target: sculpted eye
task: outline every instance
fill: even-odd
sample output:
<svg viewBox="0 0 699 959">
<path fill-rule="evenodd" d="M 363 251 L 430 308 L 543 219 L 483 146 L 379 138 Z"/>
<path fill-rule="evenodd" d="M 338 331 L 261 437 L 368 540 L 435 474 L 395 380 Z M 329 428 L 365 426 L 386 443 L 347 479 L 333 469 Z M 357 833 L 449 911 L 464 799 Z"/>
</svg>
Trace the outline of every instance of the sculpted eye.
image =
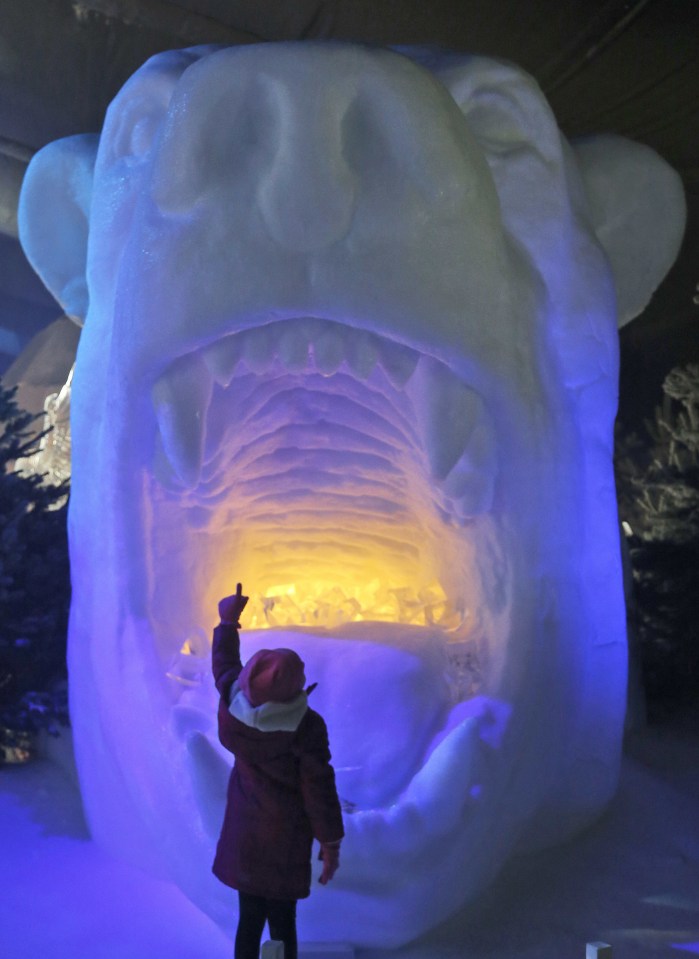
<svg viewBox="0 0 699 959">
<path fill-rule="evenodd" d="M 560 136 L 554 119 L 536 82 L 509 65 L 472 57 L 464 67 L 453 61 L 434 71 L 447 88 L 463 113 L 468 125 L 486 152 L 495 157 L 516 151 L 538 154 L 547 161 L 556 161 L 560 151 Z"/>
<path fill-rule="evenodd" d="M 532 136 L 527 129 L 527 120 L 516 102 L 495 90 L 479 91 L 473 106 L 469 106 L 465 112 L 469 123 L 476 132 L 479 140 L 494 151 L 506 151 L 516 146 L 526 145 Z"/>
<path fill-rule="evenodd" d="M 135 95 L 124 103 L 123 109 L 111 112 L 117 115 L 113 118 L 109 117 L 104 133 L 108 137 L 109 155 L 112 162 L 124 162 L 130 166 L 140 163 L 150 150 L 165 114 L 167 104 L 144 102 L 144 97 Z"/>
<path fill-rule="evenodd" d="M 138 165 L 150 151 L 168 110 L 175 85 L 185 71 L 208 51 L 202 47 L 191 51 L 185 50 L 171 51 L 151 60 L 127 82 L 108 109 L 102 139 L 107 151 L 107 158 L 112 162 L 124 161 L 129 166 Z"/>
<path fill-rule="evenodd" d="M 139 118 L 132 128 L 129 146 L 129 154 L 135 159 L 139 159 L 150 150 L 158 128 L 160 118 L 156 116 L 150 115 Z"/>
</svg>

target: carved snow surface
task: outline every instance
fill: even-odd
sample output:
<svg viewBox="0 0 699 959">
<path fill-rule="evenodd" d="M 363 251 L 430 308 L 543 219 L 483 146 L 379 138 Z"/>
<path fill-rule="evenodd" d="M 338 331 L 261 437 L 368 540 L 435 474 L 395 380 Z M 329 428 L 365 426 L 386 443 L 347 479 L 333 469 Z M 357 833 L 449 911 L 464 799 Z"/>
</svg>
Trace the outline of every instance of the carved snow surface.
<svg viewBox="0 0 699 959">
<path fill-rule="evenodd" d="M 327 715 L 346 813 L 342 865 L 334 880 L 299 906 L 301 938 L 388 947 L 410 941 L 477 896 L 510 854 L 563 839 L 599 813 L 616 788 L 625 695 L 625 626 L 611 457 L 617 371 L 615 288 L 622 313 L 649 297 L 682 230 L 676 178 L 660 159 L 642 150 L 643 181 L 658 186 L 652 207 L 672 210 L 656 264 L 653 230 L 640 230 L 647 190 L 633 192 L 634 250 L 650 236 L 644 270 L 627 283 L 610 271 L 629 266 L 616 248 L 623 234 L 624 204 L 613 204 L 614 229 L 607 229 L 605 203 L 635 146 L 616 140 L 581 154 L 584 178 L 534 82 L 514 67 L 478 58 L 313 43 L 179 50 L 153 58 L 127 83 L 110 107 L 101 136 L 50 145 L 31 164 L 22 197 L 19 228 L 29 257 L 52 288 L 90 293 L 71 397 L 72 450 L 71 557 L 74 589 L 69 644 L 72 716 L 84 800 L 94 837 L 114 853 L 172 880 L 225 928 L 233 929 L 232 896 L 210 874 L 229 764 L 216 742 L 207 646 L 217 600 L 241 580 L 252 595 L 243 650 L 283 643 L 300 649 L 319 709 Z M 49 243 L 63 220 L 72 225 L 65 243 Z"/>
<path fill-rule="evenodd" d="M 299 630 L 247 632 L 242 639 L 244 659 L 260 648 L 292 645 L 306 663 L 307 681 L 318 683 L 310 702 L 325 717 L 329 729 L 338 788 L 345 807 L 355 813 L 396 802 L 428 754 L 433 740 L 442 731 L 455 700 L 447 675 L 448 662 L 439 631 L 413 627 L 399 632 L 390 623 L 368 623 L 333 632 L 332 641 L 326 633 L 307 634 Z M 224 782 L 232 764 L 232 756 L 216 743 L 214 721 L 217 699 L 208 668 L 206 642 L 198 647 L 201 657 L 192 652 L 180 654 L 168 672 L 176 698 L 172 716 L 185 743 L 196 734 L 206 735 L 219 757 L 219 780 Z M 222 819 L 224 795 L 216 788 L 204 805 L 213 807 L 213 838 L 217 839 Z M 334 641 L 333 656 L 324 655 L 323 647 Z M 361 685 L 353 681 L 358 672 L 364 676 Z M 387 726 L 393 730 L 390 738 L 383 734 Z"/>
</svg>

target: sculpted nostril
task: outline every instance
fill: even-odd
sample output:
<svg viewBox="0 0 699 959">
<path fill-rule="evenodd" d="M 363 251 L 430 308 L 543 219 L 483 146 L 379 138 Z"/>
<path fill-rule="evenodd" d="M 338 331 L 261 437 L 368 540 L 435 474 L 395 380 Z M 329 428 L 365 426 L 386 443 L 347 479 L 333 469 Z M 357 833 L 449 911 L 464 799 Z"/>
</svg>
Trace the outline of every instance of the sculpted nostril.
<svg viewBox="0 0 699 959">
<path fill-rule="evenodd" d="M 273 126 L 264 86 L 255 74 L 240 69 L 221 75 L 216 68 L 222 53 L 218 53 L 187 71 L 175 90 L 158 141 L 158 155 L 151 177 L 151 196 L 161 212 L 170 215 L 188 214 L 202 201 L 213 203 L 221 210 L 232 203 L 231 187 L 235 186 L 239 194 L 247 196 L 253 193 L 260 172 L 269 162 L 268 132 Z"/>
<path fill-rule="evenodd" d="M 347 59 L 343 70 L 324 52 L 314 50 L 300 63 L 282 53 L 277 62 L 259 62 L 244 52 L 219 52 L 189 68 L 178 84 L 157 137 L 158 158 L 151 175 L 151 195 L 162 214 L 187 216 L 203 202 L 222 212 L 230 210 L 245 221 L 247 231 L 262 228 L 283 249 L 301 253 L 317 252 L 344 238 L 351 229 L 359 205 L 373 211 L 378 203 L 400 232 L 413 229 L 439 210 L 461 211 L 470 209 L 470 198 L 490 175 L 454 101 L 426 73 L 389 55 L 386 63 L 357 54 Z M 139 127 L 131 132 L 132 150 L 140 154 L 152 143 L 152 131 Z M 223 59 L 230 59 L 233 69 L 223 74 L 218 68 Z M 420 108 L 406 110 L 406 103 L 421 103 Z"/>
<path fill-rule="evenodd" d="M 273 238 L 283 247 L 297 252 L 310 252 L 322 249 L 345 236 L 351 225 L 357 201 L 357 179 L 343 155 L 341 137 L 341 122 L 328 102 L 314 102 L 292 103 L 281 99 L 275 130 L 276 137 L 274 162 L 259 184 L 258 203 L 266 226 Z"/>
</svg>

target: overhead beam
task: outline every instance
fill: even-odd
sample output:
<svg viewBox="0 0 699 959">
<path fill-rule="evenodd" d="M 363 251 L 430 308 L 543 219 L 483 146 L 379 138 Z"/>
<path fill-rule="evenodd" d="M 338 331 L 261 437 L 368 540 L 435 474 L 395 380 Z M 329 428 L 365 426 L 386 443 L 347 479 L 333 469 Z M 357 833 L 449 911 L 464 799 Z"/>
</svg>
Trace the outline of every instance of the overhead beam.
<svg viewBox="0 0 699 959">
<path fill-rule="evenodd" d="M 18 161 L 26 166 L 30 161 L 36 151 L 32 148 L 0 135 L 0 156 L 7 157 Z"/>
<path fill-rule="evenodd" d="M 186 10 L 178 4 L 162 0 L 74 0 L 72 7 L 78 19 L 92 13 L 100 14 L 107 19 L 117 20 L 129 26 L 142 27 L 165 34 L 186 45 L 210 43 L 243 44 L 261 42 L 264 38 L 236 29 L 211 17 Z"/>
<path fill-rule="evenodd" d="M 10 139 L 0 136 L 0 233 L 14 238 L 18 238 L 17 212 L 20 190 L 26 169 L 35 152 L 33 149 Z"/>
</svg>

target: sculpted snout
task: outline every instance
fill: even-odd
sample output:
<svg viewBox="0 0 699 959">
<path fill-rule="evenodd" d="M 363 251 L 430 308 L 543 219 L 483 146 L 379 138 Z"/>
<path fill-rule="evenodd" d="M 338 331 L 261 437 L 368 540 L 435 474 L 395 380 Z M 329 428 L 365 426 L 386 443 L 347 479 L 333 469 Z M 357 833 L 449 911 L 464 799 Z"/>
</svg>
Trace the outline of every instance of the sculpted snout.
<svg viewBox="0 0 699 959">
<path fill-rule="evenodd" d="M 347 154 L 343 125 L 336 111 L 347 106 L 336 100 L 348 99 L 349 90 L 336 91 L 321 82 L 319 91 L 313 91 L 310 77 L 309 90 L 293 91 L 282 86 L 274 90 L 273 113 L 269 132 L 273 157 L 259 172 L 256 197 L 259 210 L 269 233 L 279 245 L 291 251 L 312 252 L 328 246 L 348 235 L 355 212 L 359 189 L 359 172 L 351 168 Z"/>
<path fill-rule="evenodd" d="M 452 99 L 420 68 L 387 52 L 385 61 L 362 50 L 317 48 L 309 50 L 304 58 L 276 56 L 267 61 L 258 48 L 253 59 L 244 51 L 223 51 L 190 67 L 181 78 L 170 104 L 155 161 L 153 196 L 162 213 L 183 215 L 212 200 L 221 216 L 228 209 L 236 221 L 244 211 L 247 231 L 255 224 L 286 252 L 316 253 L 349 236 L 361 205 L 374 210 L 379 202 L 397 226 L 414 228 L 461 205 L 485 170 L 482 159 L 472 166 L 479 149 L 458 126 L 464 121 Z M 407 112 L 405 103 L 418 101 L 423 108 Z M 444 111 L 453 113 L 454 124 L 444 124 Z M 348 59 L 345 70 L 338 73 L 337 59 Z M 221 91 L 212 98 L 212 87 Z"/>
</svg>

